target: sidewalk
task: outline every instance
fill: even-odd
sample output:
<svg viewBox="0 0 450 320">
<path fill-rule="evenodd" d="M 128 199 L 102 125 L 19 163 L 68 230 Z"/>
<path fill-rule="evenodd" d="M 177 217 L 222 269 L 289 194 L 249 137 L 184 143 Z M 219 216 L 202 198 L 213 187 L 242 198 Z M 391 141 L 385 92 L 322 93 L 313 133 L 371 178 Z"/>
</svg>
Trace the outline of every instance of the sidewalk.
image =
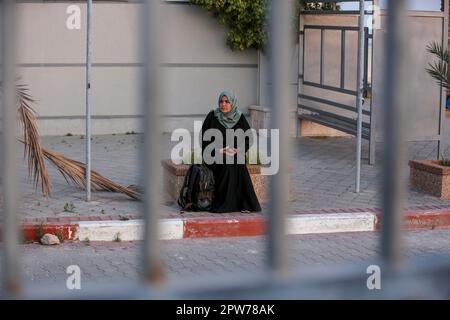
<svg viewBox="0 0 450 320">
<path fill-rule="evenodd" d="M 292 234 L 305 233 L 378 230 L 380 223 L 379 215 L 380 195 L 377 188 L 381 170 L 381 145 L 377 145 L 377 164 L 373 166 L 368 165 L 368 144 L 365 140 L 362 147 L 361 190 L 360 194 L 354 193 L 355 175 L 355 138 L 303 138 L 291 141 L 293 152 L 291 164 L 292 198 L 288 206 L 290 218 L 288 225 Z M 124 195 L 105 192 L 94 192 L 90 203 L 84 202 L 84 192 L 67 183 L 53 167 L 49 167 L 53 188 L 52 198 L 44 199 L 39 190 L 35 191 L 29 179 L 25 161 L 20 152 L 20 187 L 21 191 L 20 218 L 26 227 L 28 239 L 33 239 L 33 231 L 40 225 L 50 228 L 63 228 L 67 239 L 96 239 L 91 230 L 111 230 L 115 238 L 119 232 L 122 240 L 140 237 L 141 220 L 141 203 L 130 199 Z M 166 200 L 163 204 L 162 220 L 163 230 L 162 238 L 176 238 L 210 236 L 253 235 L 264 233 L 266 206 L 261 213 L 244 214 L 238 213 L 223 215 L 207 213 L 181 213 L 173 202 Z M 92 149 L 92 168 L 114 181 L 126 185 L 142 185 L 138 168 L 138 152 L 142 145 L 142 135 L 109 135 L 93 137 Z M 410 214 L 406 216 L 406 225 L 413 228 L 421 228 L 450 227 L 450 200 L 442 200 L 429 195 L 409 190 L 406 205 Z M 84 161 L 84 140 L 79 136 L 43 137 L 44 146 L 74 159 Z M 437 153 L 437 143 L 417 142 L 409 145 L 409 159 L 435 158 Z M 176 144 L 170 141 L 170 135 L 165 134 L 163 144 L 163 158 L 169 158 L 171 147 Z M 64 212 L 64 206 L 71 203 L 75 206 L 73 212 Z M 97 237 L 111 238 L 109 234 Z M 110 226 L 104 221 L 111 221 Z"/>
</svg>

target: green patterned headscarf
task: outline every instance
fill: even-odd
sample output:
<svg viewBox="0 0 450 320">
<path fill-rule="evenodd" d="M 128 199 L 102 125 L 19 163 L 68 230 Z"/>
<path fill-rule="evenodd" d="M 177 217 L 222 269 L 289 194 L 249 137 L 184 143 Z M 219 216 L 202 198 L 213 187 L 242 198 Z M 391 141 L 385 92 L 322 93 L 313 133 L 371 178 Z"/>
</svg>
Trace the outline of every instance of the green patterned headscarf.
<svg viewBox="0 0 450 320">
<path fill-rule="evenodd" d="M 233 93 L 227 91 L 223 91 L 219 96 L 218 102 L 219 106 L 214 110 L 214 114 L 217 119 L 225 128 L 229 129 L 233 127 L 239 120 L 242 114 L 237 105 L 237 99 Z M 227 113 L 223 113 L 220 109 L 220 102 L 223 96 L 226 96 L 230 102 L 232 108 L 230 112 Z"/>
</svg>

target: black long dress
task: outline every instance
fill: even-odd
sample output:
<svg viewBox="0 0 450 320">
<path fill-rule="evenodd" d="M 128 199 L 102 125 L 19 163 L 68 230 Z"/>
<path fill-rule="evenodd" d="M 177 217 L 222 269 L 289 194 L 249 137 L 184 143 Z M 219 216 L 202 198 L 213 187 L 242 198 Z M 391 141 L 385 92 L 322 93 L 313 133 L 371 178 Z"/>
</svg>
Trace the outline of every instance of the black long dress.
<svg viewBox="0 0 450 320">
<path fill-rule="evenodd" d="M 225 161 L 221 164 L 211 164 L 207 166 L 213 171 L 215 180 L 215 188 L 213 205 L 210 211 L 218 213 L 233 212 L 237 212 L 246 210 L 254 212 L 261 211 L 260 205 L 254 190 L 252 182 L 249 173 L 245 164 L 237 164 L 237 156 L 235 155 L 234 164 L 226 164 Z M 202 128 L 202 137 L 207 129 L 214 128 L 221 131 L 223 139 L 223 147 L 226 147 L 226 129 L 217 119 L 214 115 L 214 111 L 211 111 L 205 119 Z M 243 114 L 232 129 L 234 130 L 239 129 L 248 130 L 250 127 Z M 202 152 L 205 150 L 206 146 L 214 141 L 202 141 Z M 245 147 L 245 151 L 249 149 L 249 144 L 246 140 Z M 235 149 L 237 142 L 235 138 L 234 146 L 228 146 Z"/>
</svg>

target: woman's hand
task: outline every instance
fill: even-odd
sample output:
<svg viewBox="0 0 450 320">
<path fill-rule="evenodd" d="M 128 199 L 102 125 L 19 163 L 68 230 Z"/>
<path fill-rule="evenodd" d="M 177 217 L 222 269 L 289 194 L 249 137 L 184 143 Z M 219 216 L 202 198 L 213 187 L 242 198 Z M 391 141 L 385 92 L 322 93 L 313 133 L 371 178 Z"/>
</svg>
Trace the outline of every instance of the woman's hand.
<svg viewBox="0 0 450 320">
<path fill-rule="evenodd" d="M 230 148 L 228 145 L 227 147 L 220 149 L 219 148 L 219 152 L 226 155 L 233 156 L 237 154 L 237 149 L 235 148 Z"/>
<path fill-rule="evenodd" d="M 230 156 L 235 156 L 237 154 L 237 150 L 238 149 L 234 148 L 227 147 L 226 150 L 226 154 Z"/>
</svg>

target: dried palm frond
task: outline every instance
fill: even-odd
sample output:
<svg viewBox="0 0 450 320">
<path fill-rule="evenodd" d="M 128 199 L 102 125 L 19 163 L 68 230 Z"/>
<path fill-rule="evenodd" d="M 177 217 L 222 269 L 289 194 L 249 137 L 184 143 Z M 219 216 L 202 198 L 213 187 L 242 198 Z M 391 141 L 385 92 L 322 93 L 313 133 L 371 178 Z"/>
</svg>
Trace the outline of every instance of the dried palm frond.
<svg viewBox="0 0 450 320">
<path fill-rule="evenodd" d="M 56 167 L 68 183 L 71 181 L 76 185 L 84 190 L 86 185 L 86 167 L 84 163 L 70 159 L 61 154 L 48 150 L 42 149 L 45 158 L 55 165 Z M 91 169 L 91 189 L 97 191 L 105 191 L 116 192 L 125 194 L 134 199 L 139 200 L 141 195 L 135 190 L 131 188 L 122 186 L 113 182 L 95 171 Z"/>
<path fill-rule="evenodd" d="M 32 177 L 36 187 L 37 187 L 40 181 L 41 183 L 42 192 L 45 197 L 49 197 L 51 192 L 51 181 L 45 164 L 39 132 L 36 117 L 35 111 L 31 108 L 30 104 L 34 102 L 32 98 L 28 93 L 28 88 L 24 85 L 18 84 L 16 85 L 17 95 L 17 101 L 19 120 L 23 128 L 24 150 L 24 155 L 27 159 L 28 163 L 29 176 Z"/>
<path fill-rule="evenodd" d="M 49 197 L 51 192 L 51 183 L 49 174 L 45 165 L 45 158 L 57 167 L 60 172 L 68 183 L 71 181 L 81 188 L 85 190 L 86 182 L 86 166 L 82 163 L 68 158 L 63 155 L 43 148 L 41 142 L 36 117 L 36 113 L 30 105 L 35 101 L 29 94 L 27 86 L 18 84 L 16 87 L 17 92 L 19 120 L 23 128 L 23 140 L 18 139 L 25 145 L 24 150 L 24 154 L 28 160 L 28 167 L 30 176 L 32 176 L 36 186 L 41 182 L 42 191 L 45 197 Z M 91 189 L 97 191 L 105 191 L 116 192 L 125 194 L 134 199 L 139 200 L 140 193 L 136 190 L 132 188 L 122 186 L 113 182 L 95 171 L 91 171 Z"/>
</svg>

